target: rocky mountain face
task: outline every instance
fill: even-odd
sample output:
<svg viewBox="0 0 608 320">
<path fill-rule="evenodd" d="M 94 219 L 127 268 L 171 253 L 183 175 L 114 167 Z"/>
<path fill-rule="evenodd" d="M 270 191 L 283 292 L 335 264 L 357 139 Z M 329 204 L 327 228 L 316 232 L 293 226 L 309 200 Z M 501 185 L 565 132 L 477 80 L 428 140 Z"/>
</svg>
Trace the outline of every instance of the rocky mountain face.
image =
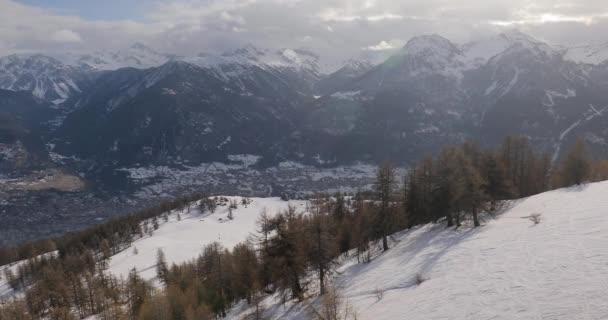
<svg viewBox="0 0 608 320">
<path fill-rule="evenodd" d="M 40 168 L 49 165 L 50 161 L 44 141 L 48 136 L 48 126 L 47 121 L 53 117 L 54 110 L 48 104 L 27 92 L 18 91 L 0 90 L 0 173 L 6 176 L 14 176 L 20 173 Z"/>
</svg>

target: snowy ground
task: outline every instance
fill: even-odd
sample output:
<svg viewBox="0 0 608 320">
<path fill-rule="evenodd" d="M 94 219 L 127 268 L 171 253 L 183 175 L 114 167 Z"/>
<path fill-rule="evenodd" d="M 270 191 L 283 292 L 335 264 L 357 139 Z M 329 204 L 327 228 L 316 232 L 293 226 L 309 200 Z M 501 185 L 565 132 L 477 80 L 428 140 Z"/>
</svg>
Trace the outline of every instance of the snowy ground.
<svg viewBox="0 0 608 320">
<path fill-rule="evenodd" d="M 256 230 L 255 223 L 261 212 L 265 209 L 272 216 L 290 205 L 303 212 L 306 206 L 306 201 L 283 201 L 278 198 L 249 198 L 253 201 L 245 207 L 241 203 L 241 197 L 226 197 L 230 200 L 236 200 L 239 205 L 237 209 L 233 210 L 234 220 L 228 220 L 228 206 L 219 206 L 214 214 L 201 215 L 198 209 L 194 206 L 189 210 L 174 211 L 169 218 L 169 222 L 165 223 L 159 218 L 160 226 L 151 237 L 147 236 L 134 242 L 132 246 L 111 258 L 109 271 L 117 276 L 126 277 L 131 269 L 135 267 L 140 275 L 147 279 L 153 279 L 156 275 L 155 265 L 157 252 L 159 248 L 163 250 L 169 264 L 186 262 L 195 258 L 202 252 L 203 247 L 215 241 L 220 242 L 224 247 L 231 248 L 237 244 L 246 240 Z M 177 221 L 177 212 L 181 217 L 181 221 Z M 133 252 L 137 247 L 137 255 Z"/>
<path fill-rule="evenodd" d="M 399 242 L 386 253 L 378 256 L 369 264 L 357 264 L 355 258 L 350 258 L 339 268 L 335 281 L 342 294 L 357 310 L 359 319 L 576 319 L 608 319 L 608 214 L 608 182 L 594 184 L 549 192 L 511 203 L 511 207 L 495 217 L 486 219 L 485 225 L 477 229 L 446 230 L 444 225 L 427 225 L 393 236 Z M 284 306 L 267 298 L 271 319 L 310 319 L 308 304 L 316 305 L 313 300 L 297 306 L 291 305 Z M 542 214 L 542 221 L 537 226 L 526 217 L 535 213 Z M 229 319 L 240 319 L 244 313 L 240 309 L 232 312 Z M 425 281 L 417 285 L 418 274 Z"/>
</svg>

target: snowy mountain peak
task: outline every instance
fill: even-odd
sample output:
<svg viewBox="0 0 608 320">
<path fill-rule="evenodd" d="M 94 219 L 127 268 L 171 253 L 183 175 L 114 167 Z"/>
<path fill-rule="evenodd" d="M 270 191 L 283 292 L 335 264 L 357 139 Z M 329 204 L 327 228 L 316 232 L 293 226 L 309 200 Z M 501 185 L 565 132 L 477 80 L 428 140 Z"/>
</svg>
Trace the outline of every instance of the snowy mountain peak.
<svg viewBox="0 0 608 320">
<path fill-rule="evenodd" d="M 524 33 L 517 29 L 513 29 L 501 33 L 497 36 L 504 39 L 512 43 L 520 43 L 524 42 L 537 44 L 541 44 L 543 42 L 535 38 L 525 33 Z"/>
<path fill-rule="evenodd" d="M 80 87 L 83 83 L 89 82 L 85 73 L 89 70 L 66 65 L 57 59 L 49 56 L 38 54 L 16 54 L 0 58 L 0 88 L 15 91 L 29 91 L 35 96 L 58 104 L 69 98 L 73 93 L 82 91 Z"/>
<path fill-rule="evenodd" d="M 276 50 L 258 48 L 252 45 L 247 46 L 222 54 L 219 61 L 222 63 L 233 63 L 245 65 L 254 65 L 263 68 L 271 67 L 272 68 L 288 68 L 300 71 L 304 71 L 316 73 L 318 69 L 319 56 L 312 52 L 302 49 L 293 49 L 287 48 Z M 210 56 L 205 56 L 206 60 L 210 60 Z"/>
<path fill-rule="evenodd" d="M 68 54 L 63 57 L 63 61 L 69 65 L 80 66 L 85 66 L 99 70 L 114 70 L 122 68 L 129 67 L 141 69 L 145 69 L 159 66 L 170 60 L 170 55 L 162 54 L 140 43 L 136 43 L 124 50 L 114 51 L 103 50 L 90 53 L 77 55 L 73 54 Z"/>
<path fill-rule="evenodd" d="M 465 61 L 475 66 L 485 63 L 492 58 L 508 51 L 522 51 L 531 52 L 539 56 L 552 55 L 558 52 L 547 44 L 518 30 L 514 29 L 509 31 L 504 32 L 495 36 L 467 43 L 462 46 L 462 50 Z"/>
</svg>

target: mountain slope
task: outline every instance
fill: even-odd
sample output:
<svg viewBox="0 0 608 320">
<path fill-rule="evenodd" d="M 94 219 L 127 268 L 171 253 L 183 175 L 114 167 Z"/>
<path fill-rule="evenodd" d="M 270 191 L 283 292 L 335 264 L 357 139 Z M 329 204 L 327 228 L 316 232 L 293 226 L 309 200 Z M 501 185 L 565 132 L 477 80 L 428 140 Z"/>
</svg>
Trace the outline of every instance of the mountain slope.
<svg viewBox="0 0 608 320">
<path fill-rule="evenodd" d="M 376 257 L 369 264 L 358 264 L 355 257 L 347 258 L 339 268 L 334 281 L 343 296 L 357 311 L 360 319 L 602 319 L 608 317 L 608 305 L 604 302 L 608 290 L 605 275 L 608 270 L 608 218 L 604 213 L 608 207 L 608 182 L 593 184 L 548 192 L 525 199 L 510 202 L 510 207 L 495 217 L 486 219 L 486 224 L 476 230 L 465 227 L 461 230 L 445 229 L 444 224 L 423 226 L 395 235 L 396 244 L 387 252 Z M 269 297 L 266 301 L 269 319 L 310 319 L 310 301 L 300 305 L 283 308 L 280 300 Z M 228 319 L 239 319 L 248 311 L 236 308 Z M 535 213 L 542 214 L 542 221 L 536 226 L 527 217 Z M 319 301 L 311 301 L 318 308 Z"/>
<path fill-rule="evenodd" d="M 564 56 L 564 51 L 517 31 L 513 31 L 459 46 L 440 36 L 432 35 L 414 37 L 397 53 L 381 64 L 345 83 L 336 90 L 315 101 L 312 110 L 301 117 L 308 141 L 301 142 L 313 153 L 319 153 L 323 159 L 354 159 L 379 161 L 390 158 L 408 161 L 407 154 L 433 153 L 438 145 L 461 142 L 472 138 L 486 145 L 496 145 L 507 135 L 526 135 L 540 148 L 558 158 L 565 145 L 569 144 L 578 136 L 584 137 L 596 154 L 606 154 L 606 132 L 599 128 L 608 122 L 603 111 L 608 104 L 608 95 L 603 88 L 608 82 L 608 72 L 605 64 L 593 65 L 575 62 Z M 324 141 L 332 142 L 331 148 L 317 148 Z"/>
<path fill-rule="evenodd" d="M 107 73 L 101 77 L 96 87 L 89 91 L 77 102 L 78 109 L 67 117 L 63 125 L 58 131 L 58 148 L 61 152 L 91 159 L 116 161 L 120 166 L 139 162 L 148 163 L 180 160 L 198 162 L 205 160 L 226 159 L 226 154 L 252 154 L 281 155 L 282 150 L 274 150 L 273 146 L 282 138 L 281 132 L 288 132 L 291 125 L 290 118 L 301 97 L 288 83 L 277 81 L 275 75 L 261 68 L 236 65 L 205 67 L 179 61 L 171 61 L 160 67 L 146 70 L 122 69 Z"/>
<path fill-rule="evenodd" d="M 47 151 L 42 137 L 48 134 L 48 121 L 54 116 L 55 112 L 46 103 L 27 92 L 17 92 L 0 89 L 0 175 L 5 174 L 14 175 L 22 169 L 35 168 L 39 167 L 49 160 Z"/>
</svg>

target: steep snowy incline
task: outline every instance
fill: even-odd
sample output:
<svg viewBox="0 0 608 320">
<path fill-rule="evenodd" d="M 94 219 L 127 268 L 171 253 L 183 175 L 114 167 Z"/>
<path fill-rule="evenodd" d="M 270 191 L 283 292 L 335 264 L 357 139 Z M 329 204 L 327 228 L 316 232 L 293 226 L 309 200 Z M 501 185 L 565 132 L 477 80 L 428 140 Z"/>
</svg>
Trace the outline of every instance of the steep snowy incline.
<svg viewBox="0 0 608 320">
<path fill-rule="evenodd" d="M 412 319 L 608 319 L 608 304 L 605 298 L 608 294 L 608 217 L 606 213 L 608 206 L 608 182 L 545 193 L 513 203 L 513 207 L 481 228 L 472 230 L 467 228 L 458 231 L 444 230 L 442 226 L 426 226 L 400 236 L 397 246 L 369 265 L 346 265 L 339 280 L 346 295 L 355 304 L 363 319 L 397 319 L 405 316 Z M 542 214 L 542 223 L 535 225 L 525 217 L 537 213 Z M 373 292 L 377 289 L 386 292 L 379 303 Z M 418 274 L 428 280 L 417 286 L 415 280 Z"/>
<path fill-rule="evenodd" d="M 549 192 L 511 203 L 511 207 L 494 218 L 489 218 L 482 227 L 475 229 L 464 227 L 459 230 L 446 230 L 444 224 L 423 226 L 393 236 L 399 242 L 387 252 L 377 257 L 369 264 L 356 264 L 356 258 L 350 258 L 339 268 L 335 282 L 343 295 L 358 312 L 358 319 L 542 319 L 608 319 L 608 227 L 608 181 Z M 273 311 L 270 319 L 309 319 L 308 302 L 294 308 L 282 308 L 280 302 L 272 301 L 268 309 Z M 542 221 L 536 225 L 526 217 L 536 213 L 542 214 Z M 239 319 L 239 314 L 232 313 L 233 319 Z M 419 285 L 418 277 L 424 280 Z"/>
<path fill-rule="evenodd" d="M 251 203 L 246 206 L 241 204 L 241 197 L 226 197 L 230 200 L 237 200 L 238 208 L 233 210 L 233 220 L 228 219 L 228 206 L 218 206 L 214 213 L 201 214 L 196 205 L 192 204 L 189 210 L 173 211 L 169 217 L 169 221 L 165 223 L 162 218 L 159 218 L 160 228 L 154 231 L 152 236 L 147 236 L 134 242 L 131 247 L 113 256 L 110 262 L 109 271 L 116 275 L 126 277 L 130 271 L 135 267 L 140 275 L 146 279 L 152 279 L 156 276 L 155 263 L 158 249 L 162 249 L 166 256 L 168 264 L 181 263 L 194 259 L 201 253 L 204 246 L 216 241 L 230 249 L 235 245 L 246 240 L 256 230 L 256 221 L 262 211 L 266 210 L 269 215 L 273 215 L 285 209 L 290 205 L 301 211 L 306 208 L 306 201 L 283 201 L 278 198 L 250 198 Z M 181 221 L 177 219 L 179 213 Z"/>
</svg>

